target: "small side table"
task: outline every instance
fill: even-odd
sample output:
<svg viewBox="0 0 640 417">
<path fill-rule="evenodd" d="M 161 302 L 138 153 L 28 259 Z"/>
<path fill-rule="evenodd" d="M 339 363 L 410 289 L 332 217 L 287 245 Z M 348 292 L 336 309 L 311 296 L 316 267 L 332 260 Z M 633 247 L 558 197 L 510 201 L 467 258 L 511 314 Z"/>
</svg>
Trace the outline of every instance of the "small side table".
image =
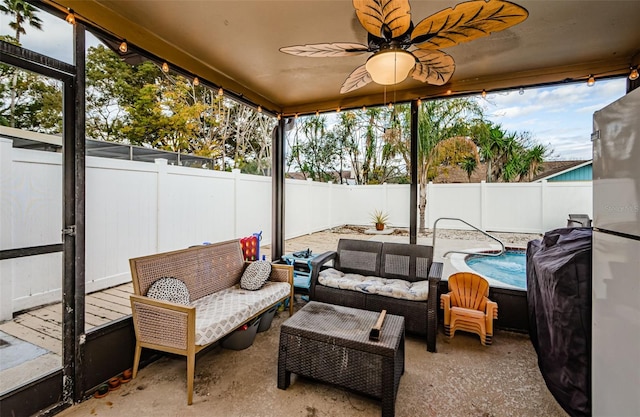
<svg viewBox="0 0 640 417">
<path fill-rule="evenodd" d="M 292 254 L 294 253 L 289 253 L 282 256 L 281 258 L 286 264 L 294 266 L 294 293 L 309 295 L 311 275 L 312 268 L 311 263 L 314 258 L 318 256 L 318 254 L 313 254 L 308 257 L 297 257 Z"/>
<path fill-rule="evenodd" d="M 401 377 L 405 367 L 405 338 L 404 317 L 387 314 L 382 329 L 379 341 L 369 341 L 370 330 L 376 323 L 380 313 L 311 301 L 282 324 L 280 330 L 277 384 L 278 388 L 286 390 L 291 382 L 291 373 L 343 387 L 380 399 L 382 410 L 382 417 L 393 417 L 395 413 L 395 402 Z"/>
</svg>

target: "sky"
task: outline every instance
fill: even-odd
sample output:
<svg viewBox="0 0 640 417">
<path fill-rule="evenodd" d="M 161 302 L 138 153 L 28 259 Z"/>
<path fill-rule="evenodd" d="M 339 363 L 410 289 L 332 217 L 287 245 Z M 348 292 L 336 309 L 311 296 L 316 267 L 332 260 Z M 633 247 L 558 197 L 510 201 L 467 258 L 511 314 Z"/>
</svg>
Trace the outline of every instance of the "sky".
<svg viewBox="0 0 640 417">
<path fill-rule="evenodd" d="M 488 119 L 499 124 L 509 132 L 530 132 L 534 140 L 553 148 L 553 154 L 548 158 L 553 159 L 571 160 L 576 159 L 581 160 L 592 159 L 592 147 L 591 138 L 593 113 L 624 95 L 626 90 L 626 78 L 615 78 L 617 79 L 599 80 L 590 87 L 584 82 L 557 85 L 552 87 L 525 89 L 523 94 L 519 94 L 519 90 L 497 93 L 489 93 L 483 103 Z"/>
<path fill-rule="evenodd" d="M 593 113 L 624 95 L 626 87 L 626 78 L 599 80 L 590 88 L 585 82 L 565 84 L 550 87 L 525 89 L 524 94 L 519 94 L 519 89 L 496 93 L 490 93 L 482 100 L 489 120 L 502 125 L 508 132 L 529 132 L 535 141 L 547 145 L 554 152 L 547 158 L 566 160 L 586 160 L 592 158 L 592 145 L 590 139 Z M 43 22 L 44 32 L 27 27 L 27 34 L 22 36 L 21 41 L 24 47 L 53 57 L 69 63 L 72 63 L 72 26 L 62 20 L 43 12 L 37 14 Z M 11 34 L 8 15 L 0 15 L 0 34 Z M 88 34 L 87 47 L 100 43 L 92 35 Z"/>
</svg>

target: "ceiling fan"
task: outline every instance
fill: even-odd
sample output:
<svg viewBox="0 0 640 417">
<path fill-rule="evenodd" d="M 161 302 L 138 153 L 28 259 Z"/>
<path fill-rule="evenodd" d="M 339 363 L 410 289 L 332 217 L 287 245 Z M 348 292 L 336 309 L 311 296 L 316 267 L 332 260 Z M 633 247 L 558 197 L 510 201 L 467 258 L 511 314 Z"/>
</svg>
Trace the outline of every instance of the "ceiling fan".
<svg viewBox="0 0 640 417">
<path fill-rule="evenodd" d="M 366 53 L 373 53 L 366 63 L 355 69 L 344 82 L 340 91 L 342 95 L 367 85 L 372 81 L 379 84 L 390 85 L 401 82 L 410 74 L 416 80 L 435 85 L 446 84 L 455 70 L 455 63 L 451 56 L 439 50 L 491 34 L 508 28 L 525 20 L 528 16 L 528 11 L 519 5 L 504 0 L 476 0 L 460 3 L 452 8 L 447 8 L 424 19 L 414 26 L 411 20 L 409 0 L 352 0 L 358 20 L 368 33 L 368 45 L 346 42 L 312 44 L 282 47 L 280 51 L 292 55 L 308 57 L 338 57 L 351 56 Z"/>
</svg>

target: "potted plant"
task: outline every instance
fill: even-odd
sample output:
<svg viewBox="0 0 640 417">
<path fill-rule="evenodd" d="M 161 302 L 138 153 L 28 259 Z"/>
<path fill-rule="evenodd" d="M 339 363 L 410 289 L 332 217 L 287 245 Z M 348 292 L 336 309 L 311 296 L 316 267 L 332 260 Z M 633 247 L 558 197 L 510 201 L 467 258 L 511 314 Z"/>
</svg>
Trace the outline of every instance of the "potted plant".
<svg viewBox="0 0 640 417">
<path fill-rule="evenodd" d="M 380 231 L 384 230 L 384 228 L 388 220 L 389 214 L 381 210 L 376 210 L 372 213 L 371 218 L 374 224 L 375 224 L 376 230 Z"/>
</svg>

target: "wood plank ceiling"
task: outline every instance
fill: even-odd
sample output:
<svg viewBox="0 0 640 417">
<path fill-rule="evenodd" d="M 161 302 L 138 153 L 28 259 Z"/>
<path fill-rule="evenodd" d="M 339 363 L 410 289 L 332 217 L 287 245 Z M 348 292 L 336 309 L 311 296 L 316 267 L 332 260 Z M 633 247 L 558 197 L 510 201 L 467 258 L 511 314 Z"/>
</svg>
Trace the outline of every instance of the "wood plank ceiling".
<svg viewBox="0 0 640 417">
<path fill-rule="evenodd" d="M 73 9 L 79 19 L 97 25 L 112 35 L 150 52 L 200 78 L 238 94 L 269 111 L 285 114 L 304 113 L 366 106 L 384 103 L 384 87 L 373 83 L 347 94 L 340 94 L 341 85 L 355 68 L 365 63 L 369 55 L 333 58 L 314 58 L 291 56 L 278 51 L 280 47 L 325 42 L 344 42 L 367 43 L 367 33 L 357 20 L 352 2 L 324 0 L 305 1 L 171 0 L 44 0 L 56 7 Z M 449 82 L 442 86 L 431 86 L 409 78 L 396 86 L 386 88 L 386 101 L 399 101 L 456 94 L 463 94 L 586 79 L 593 73 L 596 78 L 629 73 L 630 66 L 640 64 L 640 0 L 566 1 L 519 0 L 515 2 L 528 10 L 529 16 L 525 21 L 502 32 L 444 49 L 455 59 L 456 70 Z M 453 1 L 428 1 L 412 0 L 411 14 L 414 24 L 434 13 L 458 3 Z"/>
</svg>

